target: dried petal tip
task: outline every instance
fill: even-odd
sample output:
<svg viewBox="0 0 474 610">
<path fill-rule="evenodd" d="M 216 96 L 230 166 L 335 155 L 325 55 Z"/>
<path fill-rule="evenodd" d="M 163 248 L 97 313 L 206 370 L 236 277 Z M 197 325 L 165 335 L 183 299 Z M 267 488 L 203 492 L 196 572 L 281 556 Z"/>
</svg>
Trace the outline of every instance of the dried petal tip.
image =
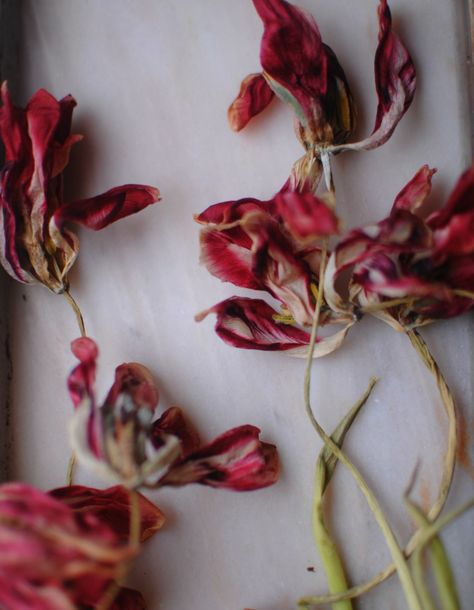
<svg viewBox="0 0 474 610">
<path fill-rule="evenodd" d="M 231 128 L 237 132 L 244 128 L 253 117 L 260 113 L 269 105 L 273 98 L 274 94 L 261 73 L 251 74 L 244 79 L 241 85 L 239 93 L 228 109 L 228 120 Z"/>
</svg>

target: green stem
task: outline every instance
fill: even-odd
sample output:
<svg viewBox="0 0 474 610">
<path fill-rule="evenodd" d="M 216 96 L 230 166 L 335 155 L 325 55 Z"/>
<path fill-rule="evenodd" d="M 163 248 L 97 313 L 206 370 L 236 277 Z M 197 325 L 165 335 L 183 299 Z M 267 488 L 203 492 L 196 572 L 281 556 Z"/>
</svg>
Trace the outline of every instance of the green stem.
<svg viewBox="0 0 474 610">
<path fill-rule="evenodd" d="M 375 496 L 366 483 L 359 471 L 354 465 L 325 432 L 315 417 L 311 404 L 310 393 L 312 362 L 316 341 L 323 295 L 324 283 L 324 275 L 327 253 L 327 240 L 325 240 L 322 251 L 318 295 L 312 328 L 307 360 L 304 385 L 304 398 L 306 411 L 311 422 L 317 433 L 334 454 L 349 470 L 364 495 L 369 506 L 384 535 L 388 547 L 391 553 L 410 610 L 422 610 L 417 594 L 415 586 L 404 555 L 387 521 Z"/>
</svg>

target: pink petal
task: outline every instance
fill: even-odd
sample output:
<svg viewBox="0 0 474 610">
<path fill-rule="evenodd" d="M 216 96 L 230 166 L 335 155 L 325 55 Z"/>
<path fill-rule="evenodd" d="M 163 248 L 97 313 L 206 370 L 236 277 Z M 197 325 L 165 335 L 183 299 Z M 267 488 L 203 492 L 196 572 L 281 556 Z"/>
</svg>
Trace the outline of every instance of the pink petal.
<svg viewBox="0 0 474 610">
<path fill-rule="evenodd" d="M 108 526 L 117 536 L 120 541 L 127 543 L 129 539 L 130 525 L 130 495 L 127 489 L 120 485 L 105 489 L 98 489 L 76 485 L 50 490 L 49 495 L 59 500 L 76 514 L 94 515 L 100 522 Z M 165 517 L 161 510 L 144 496 L 138 493 L 141 531 L 140 540 L 143 542 L 154 535 L 164 525 Z"/>
<path fill-rule="evenodd" d="M 398 36 L 392 29 L 391 13 L 386 0 L 381 0 L 378 8 L 379 28 L 379 42 L 375 57 L 375 81 L 378 98 L 377 114 L 373 131 L 369 137 L 359 142 L 352 144 L 344 144 L 332 147 L 333 152 L 344 150 L 369 150 L 384 144 L 390 137 L 413 100 L 416 86 L 416 74 L 414 65 L 408 51 Z"/>
<path fill-rule="evenodd" d="M 250 212 L 267 211 L 269 210 L 268 202 L 259 200 L 254 198 L 242 198 L 244 199 L 222 202 L 209 206 L 205 211 L 200 214 L 195 216 L 195 220 L 199 223 L 213 225 L 226 225 L 237 222 Z"/>
<path fill-rule="evenodd" d="M 162 433 L 168 434 L 178 437 L 181 443 L 182 453 L 182 457 L 186 457 L 190 453 L 196 450 L 200 445 L 199 435 L 189 423 L 186 419 L 182 410 L 177 407 L 171 407 L 163 413 L 159 419 L 153 423 L 152 433 L 152 437 L 158 437 L 158 441 L 160 441 Z"/>
<path fill-rule="evenodd" d="M 198 322 L 211 313 L 215 313 L 217 317 L 215 328 L 217 334 L 225 342 L 235 347 L 247 349 L 267 350 L 271 351 L 280 350 L 291 350 L 296 347 L 308 345 L 310 338 L 309 334 L 299 328 L 286 324 L 276 323 L 273 317 L 278 314 L 275 310 L 262 300 L 252 299 L 241 297 L 233 297 L 219 303 L 195 317 Z"/>
<path fill-rule="evenodd" d="M 126 395 L 130 397 L 131 402 L 136 410 L 144 407 L 154 411 L 159 401 L 159 391 L 151 373 L 147 368 L 138 363 L 124 363 L 116 368 L 114 382 L 105 401 L 104 406 L 110 406 L 114 405 L 120 395 Z"/>
<path fill-rule="evenodd" d="M 338 233 L 338 218 L 325 202 L 314 195 L 310 192 L 305 192 L 289 191 L 287 190 L 276 195 L 274 200 L 276 205 L 276 208 L 287 228 L 294 237 L 302 242 L 311 241 L 319 237 L 334 235 Z"/>
<path fill-rule="evenodd" d="M 232 103 L 228 110 L 228 117 L 229 123 L 232 129 L 237 132 L 244 128 L 252 118 L 264 110 L 273 99 L 274 94 L 262 75 L 259 73 L 248 75 L 242 82 L 238 96 Z"/>
<path fill-rule="evenodd" d="M 431 182 L 432 176 L 436 173 L 437 169 L 430 169 L 428 165 L 424 165 L 400 192 L 395 199 L 392 210 L 407 210 L 414 213 L 420 208 L 431 191 Z"/>
<path fill-rule="evenodd" d="M 198 483 L 218 488 L 226 488 L 238 491 L 248 491 L 258 489 L 273 484 L 279 477 L 279 462 L 276 448 L 272 445 L 260 442 L 259 437 L 260 429 L 247 425 L 230 430 L 218 437 L 212 442 L 190 455 L 182 462 L 174 466 L 162 481 L 162 485 L 183 485 L 191 483 Z"/>
<path fill-rule="evenodd" d="M 93 401 L 94 397 L 94 393 L 93 389 L 95 381 L 96 369 L 96 362 L 98 355 L 98 349 L 96 343 L 91 339 L 87 337 L 82 337 L 71 342 L 71 349 L 73 353 L 80 362 L 80 363 L 70 374 L 68 378 L 68 388 L 72 401 L 76 408 L 86 397 Z"/>
<path fill-rule="evenodd" d="M 65 222 L 72 222 L 81 224 L 93 230 L 99 230 L 116 221 L 135 213 L 160 200 L 160 194 L 157 188 L 148 186 L 131 184 L 113 188 L 105 193 L 92 198 L 80 200 L 64 204 L 54 213 L 54 221 L 60 229 Z"/>
</svg>

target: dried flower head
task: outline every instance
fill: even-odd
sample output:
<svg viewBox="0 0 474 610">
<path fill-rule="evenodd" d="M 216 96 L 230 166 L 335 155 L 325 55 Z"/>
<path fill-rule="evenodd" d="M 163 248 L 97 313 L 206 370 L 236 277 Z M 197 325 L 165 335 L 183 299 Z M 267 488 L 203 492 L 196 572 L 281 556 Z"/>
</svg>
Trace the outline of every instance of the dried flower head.
<svg viewBox="0 0 474 610">
<path fill-rule="evenodd" d="M 131 184 L 113 188 L 103 194 L 87 199 L 69 202 L 63 201 L 63 172 L 69 161 L 71 147 L 83 137 L 71 132 L 72 112 L 77 102 L 69 95 L 58 101 L 43 88 L 35 93 L 24 109 L 13 106 L 5 82 L 1 88 L 2 106 L 0 110 L 0 134 L 5 150 L 5 163 L 0 176 L 0 263 L 13 278 L 23 283 L 41 283 L 57 294 L 68 289 L 68 273 L 79 251 L 79 239 L 68 227 L 68 223 L 78 223 L 94 230 L 99 230 L 118 220 L 136 212 L 159 200 L 159 190 L 149 186 Z"/>
</svg>

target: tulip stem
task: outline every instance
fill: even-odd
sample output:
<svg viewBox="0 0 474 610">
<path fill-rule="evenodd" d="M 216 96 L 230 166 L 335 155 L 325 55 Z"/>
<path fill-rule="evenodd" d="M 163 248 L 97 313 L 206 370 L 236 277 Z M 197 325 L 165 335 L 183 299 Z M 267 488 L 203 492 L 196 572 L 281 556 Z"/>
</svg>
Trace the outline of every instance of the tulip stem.
<svg viewBox="0 0 474 610">
<path fill-rule="evenodd" d="M 436 520 L 444 506 L 450 487 L 455 466 L 457 438 L 457 420 L 454 399 L 442 374 L 428 347 L 419 333 L 415 330 L 409 330 L 407 335 L 425 364 L 434 376 L 449 420 L 448 429 L 448 444 L 445 456 L 442 479 L 437 498 L 427 514 L 428 520 L 432 522 Z M 391 576 L 397 568 L 394 562 L 371 579 L 342 593 L 308 598 L 312 605 L 331 603 L 346 599 L 358 597 L 371 590 Z M 418 546 L 422 534 L 421 530 L 417 530 L 409 540 L 403 554 L 408 558 Z"/>
<path fill-rule="evenodd" d="M 75 300 L 72 296 L 68 288 L 63 291 L 63 293 L 66 299 L 71 306 L 75 314 L 79 328 L 81 336 L 83 337 L 87 336 L 85 325 L 82 313 L 79 306 Z"/>
<path fill-rule="evenodd" d="M 66 288 L 63 293 L 66 299 L 74 311 L 79 328 L 81 336 L 86 337 L 87 335 L 83 316 L 79 306 L 75 300 L 72 296 L 68 288 Z M 75 468 L 76 464 L 76 457 L 74 453 L 72 453 L 69 459 L 66 476 L 66 486 L 73 486 Z"/>
<path fill-rule="evenodd" d="M 414 582 L 403 553 L 389 524 L 386 519 L 376 498 L 358 470 L 345 454 L 324 430 L 315 417 L 311 404 L 310 393 L 312 362 L 315 348 L 324 288 L 324 275 L 327 255 L 328 243 L 327 238 L 323 244 L 320 267 L 319 278 L 318 296 L 313 321 L 308 353 L 304 384 L 304 400 L 307 414 L 313 426 L 320 437 L 333 453 L 349 470 L 363 493 L 370 508 L 383 533 L 393 559 L 410 610 L 422 610 Z"/>
</svg>

